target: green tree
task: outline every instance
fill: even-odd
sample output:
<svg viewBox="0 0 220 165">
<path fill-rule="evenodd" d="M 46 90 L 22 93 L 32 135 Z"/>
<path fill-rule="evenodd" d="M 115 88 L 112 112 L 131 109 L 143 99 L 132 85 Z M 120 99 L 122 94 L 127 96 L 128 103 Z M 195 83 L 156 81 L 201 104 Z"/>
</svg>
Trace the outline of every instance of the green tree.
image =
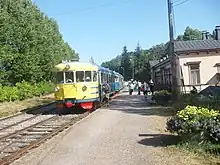
<svg viewBox="0 0 220 165">
<path fill-rule="evenodd" d="M 193 40 L 201 40 L 202 38 L 202 32 L 200 30 L 191 28 L 190 27 L 186 27 L 186 28 L 183 35 L 179 35 L 176 40 L 182 41 Z"/>
<path fill-rule="evenodd" d="M 0 84 L 14 84 L 23 80 L 31 82 L 38 82 L 44 80 L 50 80 L 52 77 L 52 70 L 56 64 L 64 60 L 73 58 L 78 56 L 75 52 L 63 39 L 61 34 L 60 34 L 58 25 L 56 21 L 47 17 L 46 15 L 41 12 L 37 6 L 33 4 L 31 0 L 0 0 L 0 65 L 1 69 L 0 74 Z"/>
<path fill-rule="evenodd" d="M 126 46 L 124 46 L 123 49 L 121 56 L 121 66 L 120 66 L 121 68 L 119 69 L 123 71 L 122 75 L 124 75 L 124 79 L 126 80 L 130 79 L 131 75 L 130 73 L 131 71 L 131 59 L 130 59 L 128 51 Z"/>
<path fill-rule="evenodd" d="M 150 55 L 151 53 L 152 58 L 155 59 L 159 59 L 167 54 L 168 50 L 168 43 L 163 43 L 153 46 L 148 50 L 147 50 Z"/>
</svg>

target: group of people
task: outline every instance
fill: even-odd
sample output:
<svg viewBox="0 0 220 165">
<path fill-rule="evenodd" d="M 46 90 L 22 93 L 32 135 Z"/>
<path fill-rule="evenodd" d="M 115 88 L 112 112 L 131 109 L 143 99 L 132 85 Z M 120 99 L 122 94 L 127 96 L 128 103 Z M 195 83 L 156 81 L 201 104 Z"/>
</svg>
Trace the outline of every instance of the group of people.
<svg viewBox="0 0 220 165">
<path fill-rule="evenodd" d="M 138 90 L 138 95 L 142 94 L 141 93 L 141 91 L 142 91 L 144 95 L 148 95 L 148 94 L 150 91 L 153 95 L 153 90 L 154 84 L 152 80 L 152 79 L 147 83 L 148 82 L 134 81 L 133 80 L 128 83 L 129 91 L 129 95 L 132 95 L 133 92 L 136 87 Z"/>
</svg>

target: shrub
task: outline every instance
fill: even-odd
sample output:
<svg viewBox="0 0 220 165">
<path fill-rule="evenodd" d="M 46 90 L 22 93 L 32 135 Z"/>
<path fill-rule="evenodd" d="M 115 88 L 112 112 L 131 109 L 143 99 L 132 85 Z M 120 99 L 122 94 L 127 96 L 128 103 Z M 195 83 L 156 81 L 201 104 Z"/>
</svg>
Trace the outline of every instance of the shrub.
<svg viewBox="0 0 220 165">
<path fill-rule="evenodd" d="M 220 143 L 220 116 L 219 112 L 211 109 L 201 107 L 191 106 L 187 106 L 186 108 L 180 111 L 174 116 L 170 118 L 167 122 L 167 128 L 170 132 L 175 133 L 176 133 L 184 139 L 191 139 L 199 141 L 197 142 L 201 142 L 208 141 L 214 143 Z"/>
<path fill-rule="evenodd" d="M 153 98 L 156 102 L 156 103 L 160 105 L 164 105 L 168 104 L 168 103 L 171 99 L 171 93 L 166 90 L 162 90 L 160 91 L 155 91 L 153 97 Z"/>
<path fill-rule="evenodd" d="M 206 96 L 195 94 L 186 94 L 182 95 L 182 100 L 185 106 L 190 105 L 198 106 L 216 110 L 220 109 L 220 95 L 210 96 Z"/>
<path fill-rule="evenodd" d="M 51 83 L 46 82 L 42 82 L 37 84 L 32 84 L 24 81 L 20 83 L 16 83 L 16 85 L 14 86 L 4 86 L 0 85 L 0 102 L 11 101 L 19 100 L 23 100 L 29 98 L 31 98 L 35 96 L 39 96 L 47 94 L 53 92 L 54 88 L 54 85 Z"/>
</svg>

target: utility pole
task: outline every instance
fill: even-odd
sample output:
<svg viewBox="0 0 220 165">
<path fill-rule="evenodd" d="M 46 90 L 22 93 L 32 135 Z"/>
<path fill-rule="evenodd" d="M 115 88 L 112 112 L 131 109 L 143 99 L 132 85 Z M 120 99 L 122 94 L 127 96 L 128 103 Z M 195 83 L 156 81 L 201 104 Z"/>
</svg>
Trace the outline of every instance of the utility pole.
<svg viewBox="0 0 220 165">
<path fill-rule="evenodd" d="M 167 0 L 168 4 L 168 9 L 169 27 L 169 35 L 170 39 L 169 46 L 169 53 L 168 53 L 171 59 L 171 63 L 172 81 L 172 96 L 173 104 L 175 101 L 179 101 L 180 97 L 180 68 L 179 64 L 178 57 L 175 56 L 174 51 L 174 43 L 173 26 L 173 21 L 172 8 L 172 4 L 171 0 Z"/>
</svg>

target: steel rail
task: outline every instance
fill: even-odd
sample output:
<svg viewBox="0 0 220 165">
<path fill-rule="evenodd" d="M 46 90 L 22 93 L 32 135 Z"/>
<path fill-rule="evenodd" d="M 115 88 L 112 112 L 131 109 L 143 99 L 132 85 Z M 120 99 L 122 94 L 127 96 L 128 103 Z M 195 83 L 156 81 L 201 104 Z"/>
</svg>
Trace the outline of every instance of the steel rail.
<svg viewBox="0 0 220 165">
<path fill-rule="evenodd" d="M 24 119 L 15 123 L 8 125 L 2 128 L 0 128 L 0 132 L 1 131 L 5 130 L 16 125 L 18 125 L 29 120 L 31 120 L 37 117 L 48 113 L 49 112 L 50 112 L 56 109 L 57 108 L 52 108 L 48 110 L 43 112 L 43 113 L 38 114 L 33 116 L 26 119 Z"/>
</svg>

